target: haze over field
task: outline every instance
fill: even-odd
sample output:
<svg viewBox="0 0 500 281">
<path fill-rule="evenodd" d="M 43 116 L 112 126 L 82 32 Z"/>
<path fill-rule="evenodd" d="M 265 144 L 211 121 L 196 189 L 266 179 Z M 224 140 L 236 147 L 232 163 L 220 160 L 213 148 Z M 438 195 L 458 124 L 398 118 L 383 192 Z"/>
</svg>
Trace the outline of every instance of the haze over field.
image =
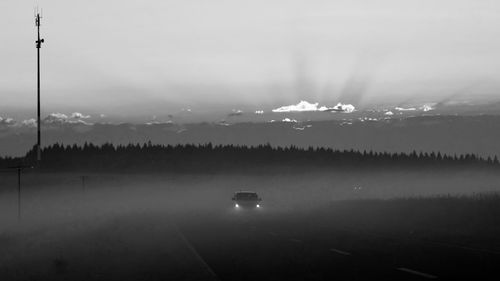
<svg viewBox="0 0 500 281">
<path fill-rule="evenodd" d="M 498 180 L 498 173 L 485 173 L 481 171 L 465 171 L 457 177 L 455 172 L 411 171 L 366 173 L 353 170 L 349 172 L 326 171 L 235 175 L 221 174 L 192 175 L 102 174 L 88 174 L 86 187 L 82 188 L 78 173 L 24 173 L 23 178 L 23 220 L 17 222 L 14 188 L 16 178 L 13 174 L 0 177 L 0 184 L 7 186 L 0 194 L 0 240 L 2 244 L 0 273 L 5 280 L 32 280 L 34 276 L 44 280 L 141 280 L 149 278 L 183 280 L 211 280 L 210 267 L 221 280 L 233 280 L 237 277 L 261 275 L 258 280 L 276 280 L 286 276 L 288 280 L 300 280 L 312 276 L 343 277 L 356 280 L 408 280 L 412 275 L 398 274 L 393 265 L 408 264 L 436 275 L 445 280 L 457 280 L 464 276 L 483 278 L 496 271 L 499 238 L 495 220 L 499 213 L 498 196 L 454 197 L 378 200 L 372 198 L 391 198 L 395 196 L 432 195 L 453 192 L 481 192 L 495 190 L 491 183 Z M 262 208 L 256 212 L 234 209 L 230 198 L 233 192 L 243 188 L 254 188 L 263 197 Z M 331 247 L 342 249 L 332 254 Z M 465 261 L 468 266 L 457 267 Z"/>
</svg>

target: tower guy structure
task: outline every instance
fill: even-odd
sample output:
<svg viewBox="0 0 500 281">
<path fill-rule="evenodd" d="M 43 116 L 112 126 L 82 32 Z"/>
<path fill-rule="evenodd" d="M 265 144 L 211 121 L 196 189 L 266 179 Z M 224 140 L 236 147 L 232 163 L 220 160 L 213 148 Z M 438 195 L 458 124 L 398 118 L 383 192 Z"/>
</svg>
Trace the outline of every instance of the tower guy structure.
<svg viewBox="0 0 500 281">
<path fill-rule="evenodd" d="M 43 42 L 44 44 L 44 39 L 40 39 L 40 35 L 41 15 L 37 10 L 35 16 L 35 21 L 37 29 L 37 39 L 36 43 L 37 53 L 37 148 L 36 146 L 37 154 L 37 161 L 40 162 L 41 160 L 41 131 L 40 108 L 40 49 Z"/>
</svg>

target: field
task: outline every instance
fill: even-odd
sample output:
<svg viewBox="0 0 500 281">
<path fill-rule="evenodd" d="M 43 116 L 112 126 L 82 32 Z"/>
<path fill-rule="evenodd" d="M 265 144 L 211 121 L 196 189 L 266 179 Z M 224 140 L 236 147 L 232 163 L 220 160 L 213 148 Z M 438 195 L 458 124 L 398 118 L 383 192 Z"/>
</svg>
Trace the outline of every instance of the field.
<svg viewBox="0 0 500 281">
<path fill-rule="evenodd" d="M 441 172 L 400 170 L 391 172 L 341 171 L 304 171 L 297 173 L 195 174 L 172 175 L 118 174 L 42 174 L 29 171 L 22 175 L 21 220 L 17 216 L 16 178 L 14 174 L 2 174 L 0 181 L 0 280 L 293 280 L 415 280 L 433 278 L 444 280 L 496 279 L 495 267 L 500 260 L 500 216 L 499 176 L 491 172 L 467 170 Z M 242 189 L 256 190 L 263 198 L 262 209 L 255 211 L 235 210 L 230 199 L 233 192 Z M 84 185 L 80 176 L 86 176 Z"/>
</svg>

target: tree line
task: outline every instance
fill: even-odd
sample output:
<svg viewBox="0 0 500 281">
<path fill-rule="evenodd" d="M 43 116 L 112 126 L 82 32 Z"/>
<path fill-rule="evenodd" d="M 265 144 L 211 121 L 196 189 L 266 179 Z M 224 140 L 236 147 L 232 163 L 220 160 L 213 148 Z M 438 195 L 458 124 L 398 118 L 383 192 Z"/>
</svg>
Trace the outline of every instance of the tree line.
<svg viewBox="0 0 500 281">
<path fill-rule="evenodd" d="M 451 155 L 444 155 L 439 152 L 425 152 L 397 153 L 366 151 L 343 150 L 321 147 L 300 148 L 295 146 L 281 147 L 275 147 L 269 144 L 255 146 L 196 144 L 165 145 L 148 143 L 140 144 L 116 145 L 109 143 L 98 145 L 87 143 L 81 146 L 73 145 L 53 144 L 42 149 L 42 160 L 39 166 L 41 169 L 66 171 L 77 170 L 102 171 L 165 171 L 182 172 L 228 170 L 234 170 L 251 168 L 276 167 L 343 167 L 350 168 L 357 167 L 376 168 L 399 167 L 455 167 L 459 166 L 490 167 L 500 166 L 497 156 L 484 158 L 473 154 Z M 35 163 L 36 151 L 34 147 L 23 157 L 0 157 L 0 164 L 2 168 L 18 165 L 31 165 Z"/>
</svg>

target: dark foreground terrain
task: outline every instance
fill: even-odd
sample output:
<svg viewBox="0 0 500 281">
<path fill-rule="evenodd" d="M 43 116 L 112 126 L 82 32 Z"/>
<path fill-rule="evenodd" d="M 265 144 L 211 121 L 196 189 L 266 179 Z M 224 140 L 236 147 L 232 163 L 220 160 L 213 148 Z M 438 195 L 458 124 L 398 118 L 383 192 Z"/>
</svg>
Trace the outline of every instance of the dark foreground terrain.
<svg viewBox="0 0 500 281">
<path fill-rule="evenodd" d="M 105 177 L 89 176 L 84 188 L 75 175 L 25 175 L 21 219 L 17 221 L 15 194 L 4 190 L 1 197 L 0 252 L 0 280 L 420 280 L 429 279 L 450 280 L 498 280 L 497 266 L 500 262 L 500 196 L 480 190 L 493 187 L 493 181 L 479 182 L 484 174 L 468 173 L 467 177 L 471 182 L 448 175 L 435 176 L 431 181 L 440 184 L 432 189 L 441 194 L 453 183 L 460 192 L 473 183 L 481 193 L 464 196 L 454 195 L 436 196 L 427 191 L 425 197 L 390 198 L 389 194 L 402 194 L 396 192 L 400 183 L 394 186 L 384 185 L 384 175 L 368 175 L 365 180 L 359 175 L 343 182 L 335 181 L 340 175 L 301 174 L 293 176 L 229 176 L 215 175 L 154 178 L 142 175 Z M 236 210 L 230 199 L 235 186 L 254 187 L 264 199 L 261 208 L 256 210 Z M 413 179 L 411 186 L 423 185 L 430 178 L 407 173 L 403 180 Z M 362 181 L 362 188 L 349 189 L 353 198 L 348 198 L 346 188 Z M 370 191 L 369 178 L 382 185 Z M 3 186 L 11 186 L 12 178 L 3 178 Z"/>
<path fill-rule="evenodd" d="M 167 212 L 146 213 L 104 219 L 82 220 L 41 227 L 33 231 L 0 236 L 2 246 L 0 274 L 3 280 L 365 280 L 421 280 L 426 279 L 457 280 L 497 280 L 499 276 L 497 269 L 500 259 L 499 228 L 467 225 L 462 226 L 429 228 L 433 217 L 417 215 L 406 220 L 402 226 L 398 228 L 398 220 L 402 220 L 403 214 L 389 215 L 387 220 L 361 217 L 366 212 L 376 212 L 374 216 L 401 211 L 393 208 L 401 202 L 385 202 L 387 206 L 370 206 L 371 202 L 343 202 L 308 212 L 284 213 L 268 212 L 267 207 L 257 210 L 224 210 L 184 214 L 174 214 Z M 340 218 L 344 214 L 332 212 L 350 212 L 354 221 L 348 222 Z M 409 230 L 404 226 L 413 223 L 414 227 Z M 356 211 L 357 206 L 365 209 L 360 212 Z M 453 219 L 442 215 L 439 219 Z M 412 215 L 405 211 L 403 216 Z"/>
<path fill-rule="evenodd" d="M 500 239 L 493 237 L 492 228 L 469 229 L 470 225 L 450 227 L 445 224 L 437 227 L 426 225 L 436 219 L 454 219 L 444 216 L 437 218 L 416 214 L 406 219 L 402 216 L 411 216 L 411 212 L 404 211 L 397 215 L 389 214 L 402 211 L 397 206 L 398 202 L 389 203 L 385 206 L 371 207 L 369 202 L 346 202 L 305 213 L 297 212 L 294 216 L 274 215 L 268 216 L 263 209 L 261 213 L 248 212 L 220 218 L 203 215 L 194 220 L 182 223 L 183 232 L 221 280 L 417 280 L 430 279 L 453 280 L 494 280 L 498 278 L 497 267 L 500 261 Z M 349 222 L 341 218 L 344 213 L 331 213 L 336 211 L 350 212 L 353 221 Z M 375 218 L 386 212 L 390 215 L 387 218 Z M 418 207 L 412 211 L 420 212 L 425 210 Z M 413 224 L 413 228 L 405 229 L 408 223 Z M 427 203 L 422 199 L 423 208 Z M 360 212 L 356 208 L 364 208 Z M 403 222 L 400 228 L 398 222 Z M 369 214 L 375 212 L 375 216 Z"/>
</svg>

